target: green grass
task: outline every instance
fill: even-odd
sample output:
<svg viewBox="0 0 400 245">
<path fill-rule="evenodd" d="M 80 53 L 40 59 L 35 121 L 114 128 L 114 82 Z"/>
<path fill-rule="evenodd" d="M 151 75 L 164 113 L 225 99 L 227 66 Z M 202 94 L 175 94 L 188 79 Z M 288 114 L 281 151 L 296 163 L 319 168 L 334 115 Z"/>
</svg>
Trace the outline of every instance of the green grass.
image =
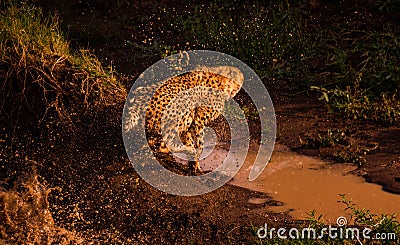
<svg viewBox="0 0 400 245">
<path fill-rule="evenodd" d="M 330 154 L 330 157 L 336 161 L 339 162 L 348 163 L 352 163 L 356 164 L 360 166 L 366 163 L 366 159 L 365 159 L 363 150 L 356 146 L 357 147 L 350 147 L 347 149 L 343 150 L 339 150 L 338 152 Z"/>
<path fill-rule="evenodd" d="M 18 4 L 13 1 L 1 4 L 0 21 L 1 30 L 0 35 L 0 72 L 1 86 L 0 90 L 1 98 L 0 114 L 9 121 L 16 124 L 23 116 L 34 115 L 34 119 L 39 122 L 45 118 L 55 117 L 59 121 L 66 123 L 72 123 L 77 115 L 90 110 L 97 110 L 124 100 L 126 94 L 125 90 L 116 78 L 112 68 L 105 69 L 98 60 L 90 51 L 82 49 L 76 51 L 71 49 L 68 41 L 60 29 L 57 16 L 44 17 L 41 9 L 24 3 Z"/>
<path fill-rule="evenodd" d="M 241 1 L 222 2 L 213 1 L 208 5 L 198 5 L 192 9 L 190 13 L 176 17 L 171 15 L 167 20 L 174 26 L 186 33 L 195 48 L 219 51 L 233 55 L 249 65 L 258 72 L 260 77 L 278 80 L 282 78 L 294 80 L 300 79 L 305 60 L 307 59 L 306 46 L 312 45 L 303 31 L 304 29 L 306 11 L 290 7 L 289 3 L 279 2 L 268 4 L 255 1 L 245 6 Z"/>
<path fill-rule="evenodd" d="M 346 117 L 357 119 L 364 119 L 386 125 L 392 125 L 400 122 L 400 102 L 398 97 L 400 92 L 400 69 L 398 57 L 400 57 L 400 38 L 398 34 L 399 30 L 397 27 L 389 26 L 380 31 L 346 30 L 344 26 L 340 32 L 332 32 L 327 34 L 327 39 L 321 48 L 326 60 L 326 67 L 320 69 L 322 75 L 314 79 L 322 86 L 311 86 L 311 88 L 321 93 L 321 100 L 323 100 L 331 111 L 336 112 Z M 329 45 L 329 43 L 335 43 L 335 45 Z"/>
<path fill-rule="evenodd" d="M 333 130 L 329 129 L 325 132 L 323 132 L 319 133 L 315 139 L 307 139 L 304 141 L 300 138 L 301 147 L 304 148 L 313 148 L 330 147 L 334 145 L 335 144 L 339 144 L 348 145 L 348 143 L 346 137 L 345 132 L 341 130 Z"/>
<path fill-rule="evenodd" d="M 318 133 L 316 137 L 299 138 L 300 142 L 300 148 L 309 149 L 317 149 L 327 147 L 332 147 L 336 145 L 342 145 L 333 153 L 329 153 L 329 157 L 334 160 L 338 162 L 349 163 L 353 163 L 361 166 L 366 163 L 365 155 L 371 150 L 365 147 L 361 147 L 357 145 L 352 145 L 346 135 L 346 131 L 338 129 L 335 130 L 329 129 L 327 131 L 323 131 Z"/>
<path fill-rule="evenodd" d="M 176 16 L 176 12 L 170 13 L 166 20 L 168 25 L 185 34 L 192 48 L 214 50 L 230 54 L 240 59 L 254 69 L 265 83 L 288 84 L 290 89 L 300 91 L 312 89 L 320 92 L 324 101 L 329 109 L 345 117 L 363 119 L 389 126 L 400 122 L 400 104 L 399 100 L 400 82 L 400 68 L 399 64 L 400 50 L 399 28 L 395 25 L 383 24 L 368 27 L 363 25 L 364 21 L 356 16 L 348 22 L 349 16 L 335 18 L 334 13 L 329 24 L 316 25 L 326 20 L 310 19 L 309 1 L 274 1 L 267 3 L 260 1 L 253 1 L 245 5 L 239 0 L 229 2 L 213 1 L 209 4 L 195 5 L 184 14 Z M 354 8 L 354 12 L 367 13 L 392 13 L 400 6 L 398 0 L 376 1 L 360 6 L 355 3 L 346 5 L 347 9 Z M 176 47 L 169 47 L 167 50 L 176 50 Z"/>
<path fill-rule="evenodd" d="M 357 207 L 351 200 L 347 199 L 344 194 L 340 194 L 341 199 L 337 202 L 345 205 L 345 211 L 351 211 L 351 218 L 354 224 L 350 225 L 347 224 L 341 227 L 344 229 L 358 227 L 361 234 L 365 227 L 373 231 L 369 234 L 371 238 L 378 233 L 383 233 L 395 235 L 395 239 L 380 240 L 364 239 L 361 236 L 358 242 L 356 238 L 352 239 L 339 238 L 339 236 L 333 240 L 325 230 L 324 235 L 321 239 L 280 239 L 276 234 L 272 239 L 268 237 L 264 239 L 259 239 L 257 236 L 257 231 L 259 227 L 253 225 L 250 229 L 254 232 L 255 240 L 255 244 L 265 245 L 280 244 L 286 244 L 290 245 L 295 244 L 301 245 L 316 244 L 326 245 L 327 244 L 360 244 L 360 242 L 363 244 L 398 244 L 400 241 L 400 224 L 395 214 L 388 215 L 386 214 L 377 215 L 366 209 Z M 325 224 L 322 214 L 318 216 L 315 210 L 313 210 L 308 213 L 309 217 L 307 224 L 303 224 L 296 227 L 299 230 L 306 228 L 312 228 L 316 230 L 318 235 L 321 234 L 323 228 L 327 228 L 329 225 Z M 288 231 L 291 228 L 287 228 Z"/>
<path fill-rule="evenodd" d="M 400 241 L 400 224 L 397 219 L 396 214 L 390 214 L 392 215 L 384 214 L 378 215 L 371 212 L 371 211 L 364 208 L 360 208 L 352 202 L 352 199 L 348 200 L 344 194 L 340 194 L 341 198 L 340 203 L 344 203 L 346 207 L 345 210 L 350 210 L 356 226 L 360 226 L 367 227 L 371 228 L 374 232 L 378 233 L 394 233 L 396 236 L 396 240 L 388 241 L 382 241 L 381 245 L 382 244 L 398 244 Z"/>
<path fill-rule="evenodd" d="M 388 126 L 396 124 L 400 121 L 400 103 L 398 91 L 390 92 L 380 92 L 380 94 L 374 96 L 370 94 L 364 89 L 360 89 L 357 81 L 355 84 L 348 86 L 344 89 L 339 88 L 339 87 L 331 89 L 320 87 L 311 86 L 312 89 L 319 91 L 322 95 L 319 99 L 324 101 L 328 107 L 329 110 L 334 113 L 338 113 L 343 116 L 355 119 L 363 119 L 379 123 Z"/>
</svg>

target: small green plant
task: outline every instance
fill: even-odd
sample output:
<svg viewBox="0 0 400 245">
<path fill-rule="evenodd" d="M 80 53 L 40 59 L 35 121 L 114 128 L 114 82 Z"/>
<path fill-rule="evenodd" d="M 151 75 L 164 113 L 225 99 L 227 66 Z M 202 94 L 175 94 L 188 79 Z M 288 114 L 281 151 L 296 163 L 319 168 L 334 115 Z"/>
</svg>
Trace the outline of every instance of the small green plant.
<svg viewBox="0 0 400 245">
<path fill-rule="evenodd" d="M 171 45 L 162 45 L 161 48 L 161 57 L 164 58 L 165 58 L 172 55 L 176 54 L 180 52 L 180 50 L 178 50 L 174 49 Z"/>
<path fill-rule="evenodd" d="M 372 105 L 372 118 L 376 121 L 383 123 L 385 125 L 393 125 L 399 122 L 400 122 L 400 102 L 399 93 L 398 92 L 391 94 L 391 95 L 387 93 L 382 93 L 380 99 L 375 102 Z"/>
<path fill-rule="evenodd" d="M 339 129 L 335 130 L 328 129 L 327 131 L 322 133 L 318 133 L 317 137 L 315 138 L 311 138 L 306 140 L 300 139 L 301 147 L 304 148 L 313 148 L 330 147 L 336 144 L 339 144 L 348 145 L 348 143 L 346 137 L 345 132 Z"/>
<path fill-rule="evenodd" d="M 368 227 L 372 229 L 374 233 L 389 233 L 395 235 L 395 240 L 391 240 L 383 241 L 382 240 L 383 244 L 398 244 L 400 241 L 400 223 L 396 218 L 396 214 L 387 215 L 389 214 L 384 214 L 378 215 L 373 213 L 369 210 L 363 208 L 359 208 L 353 203 L 351 199 L 349 201 L 344 194 L 340 194 L 341 200 L 337 201 L 346 205 L 345 210 L 351 210 L 354 221 L 354 224 L 359 226 Z"/>
<path fill-rule="evenodd" d="M 258 113 L 257 109 L 254 104 L 247 103 L 243 103 L 243 105 L 241 105 L 241 109 L 243 112 L 247 120 L 253 121 L 257 121 L 260 120 L 259 111 Z"/>
<path fill-rule="evenodd" d="M 348 86 L 344 89 L 338 88 L 332 89 L 328 89 L 321 87 L 310 86 L 312 87 L 310 88 L 318 91 L 322 93 L 320 100 L 323 100 L 327 104 L 331 111 L 335 112 L 339 112 L 347 116 L 351 116 L 355 119 L 361 117 L 365 119 L 367 117 L 367 113 L 365 112 L 369 107 L 369 98 L 365 95 L 364 91 L 359 89 L 358 82 L 352 87 Z"/>
<path fill-rule="evenodd" d="M 400 241 L 400 224 L 395 215 L 380 214 L 382 215 L 373 214 L 370 210 L 357 207 L 352 201 L 346 198 L 345 194 L 338 194 L 342 198 L 337 202 L 345 204 L 345 211 L 350 210 L 354 224 L 352 227 L 356 227 L 359 229 L 369 228 L 372 232 L 369 239 L 362 237 L 353 237 L 353 239 L 349 239 L 344 236 L 332 238 L 327 230 L 327 226 L 324 221 L 322 214 L 318 215 L 314 209 L 307 214 L 309 215 L 308 222 L 296 227 L 297 230 L 302 230 L 303 228 L 310 229 L 314 229 L 319 236 L 322 236 L 317 239 L 304 239 L 300 238 L 296 239 L 280 239 L 275 232 L 272 238 L 268 236 L 264 239 L 259 239 L 257 236 L 257 232 L 259 228 L 253 225 L 251 226 L 251 230 L 255 237 L 257 237 L 256 244 L 296 244 L 300 245 L 311 244 L 358 244 L 366 242 L 366 244 L 386 244 L 398 244 Z M 372 239 L 376 233 L 384 234 L 383 233 L 392 235 L 391 237 L 385 240 L 379 240 L 379 243 L 375 243 L 376 241 Z M 343 229 L 347 228 L 347 224 L 344 224 Z M 288 231 L 290 227 L 285 230 Z"/>
<path fill-rule="evenodd" d="M 323 95 L 319 98 L 325 102 L 332 112 L 336 112 L 348 117 L 355 119 L 363 119 L 368 120 L 386 125 L 394 125 L 400 121 L 400 102 L 397 91 L 390 93 L 383 92 L 378 98 L 372 99 L 367 95 L 366 90 L 360 89 L 357 84 L 353 87 L 347 86 L 345 90 L 339 88 L 329 89 L 313 86 L 310 88 L 319 91 Z"/>
<path fill-rule="evenodd" d="M 323 214 L 321 214 L 317 216 L 316 211 L 315 209 L 306 214 L 308 215 L 308 219 L 310 222 L 310 226 L 313 227 L 320 227 L 324 225 Z"/>
<path fill-rule="evenodd" d="M 348 147 L 347 149 L 343 150 L 339 150 L 339 152 L 331 154 L 331 157 L 337 161 L 340 162 L 348 163 L 352 163 L 356 164 L 360 166 L 366 163 L 366 158 L 365 160 L 364 154 L 357 146 L 354 150 L 354 148 Z"/>
<path fill-rule="evenodd" d="M 331 146 L 337 143 L 345 143 L 345 134 L 343 131 L 339 130 L 334 131 L 329 129 L 328 128 L 326 135 L 322 135 L 318 134 L 318 141 L 319 143 L 322 147 Z"/>
</svg>

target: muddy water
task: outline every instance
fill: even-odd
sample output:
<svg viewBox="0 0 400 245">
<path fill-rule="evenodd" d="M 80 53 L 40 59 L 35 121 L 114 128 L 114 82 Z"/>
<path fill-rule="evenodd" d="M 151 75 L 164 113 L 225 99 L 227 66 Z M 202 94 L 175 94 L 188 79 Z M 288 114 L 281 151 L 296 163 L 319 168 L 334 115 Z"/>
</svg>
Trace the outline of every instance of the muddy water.
<svg viewBox="0 0 400 245">
<path fill-rule="evenodd" d="M 375 184 L 365 182 L 363 178 L 354 175 L 349 173 L 357 167 L 349 164 L 335 164 L 327 162 L 314 158 L 294 153 L 282 146 L 276 145 L 271 161 L 260 177 L 251 183 L 247 180 L 249 172 L 256 154 L 250 152 L 243 167 L 230 183 L 230 184 L 269 194 L 276 200 L 284 203 L 280 206 L 272 207 L 263 204 L 265 200 L 258 198 L 249 199 L 249 202 L 260 205 L 260 210 L 264 209 L 276 212 L 282 212 L 287 213 L 297 219 L 308 219 L 307 213 L 315 209 L 317 214 L 322 214 L 327 223 L 335 223 L 337 218 L 340 216 L 350 217 L 350 211 L 344 211 L 346 205 L 336 202 L 342 198 L 338 194 L 345 194 L 348 199 L 352 199 L 357 206 L 371 210 L 374 213 L 400 214 L 400 196 L 383 191 L 381 187 Z M 210 156 L 214 164 L 217 156 Z M 226 155 L 221 149 L 220 155 Z M 203 165 L 208 165 L 204 161 Z"/>
</svg>

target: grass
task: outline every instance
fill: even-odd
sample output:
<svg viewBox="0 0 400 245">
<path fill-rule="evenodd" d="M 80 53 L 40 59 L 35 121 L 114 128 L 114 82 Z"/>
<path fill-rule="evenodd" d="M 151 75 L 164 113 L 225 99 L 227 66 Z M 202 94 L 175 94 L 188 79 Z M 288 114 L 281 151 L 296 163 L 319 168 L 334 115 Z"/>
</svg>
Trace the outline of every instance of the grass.
<svg viewBox="0 0 400 245">
<path fill-rule="evenodd" d="M 174 26 L 183 31 L 192 39 L 188 41 L 193 44 L 194 48 L 214 50 L 230 54 L 240 59 L 255 69 L 262 78 L 268 77 L 277 80 L 283 78 L 295 80 L 301 78 L 301 72 L 306 55 L 303 51 L 309 43 L 303 31 L 306 12 L 291 7 L 288 3 L 282 2 L 278 2 L 267 4 L 255 1 L 245 6 L 239 1 L 232 1 L 224 3 L 216 1 L 212 1 L 210 5 L 197 5 L 191 10 L 189 15 L 183 15 L 175 17 L 171 15 L 167 20 Z M 297 66 L 299 69 L 292 69 Z"/>
<path fill-rule="evenodd" d="M 72 124 L 79 114 L 94 110 L 98 110 L 104 107 L 118 103 L 125 99 L 126 91 L 118 81 L 112 68 L 105 69 L 94 55 L 88 50 L 71 50 L 69 43 L 60 29 L 57 16 L 44 17 L 40 8 L 34 7 L 24 3 L 18 4 L 12 1 L 5 3 L 1 3 L 0 24 L 1 28 L 0 37 L 0 74 L 1 84 L 0 91 L 1 97 L 0 112 L 8 123 L 17 124 L 22 117 L 34 118 L 35 121 L 40 122 L 46 118 L 53 118 L 64 124 Z"/>
<path fill-rule="evenodd" d="M 169 25 L 185 33 L 192 48 L 214 50 L 230 54 L 240 59 L 254 69 L 265 82 L 279 84 L 287 82 L 292 90 L 317 90 L 329 109 L 345 117 L 364 119 L 387 126 L 397 124 L 400 120 L 400 68 L 399 64 L 400 50 L 399 26 L 387 24 L 377 24 L 371 27 L 365 27 L 364 20 L 355 16 L 350 25 L 345 19 L 335 18 L 320 26 L 316 24 L 327 20 L 312 19 L 307 1 L 274 1 L 267 3 L 260 1 L 252 1 L 244 6 L 240 0 L 227 2 L 213 1 L 209 4 L 195 5 L 184 14 L 176 16 L 171 14 L 165 19 Z M 400 5 L 398 0 L 376 0 L 359 7 L 356 3 L 348 3 L 345 8 L 354 9 L 355 13 L 389 14 L 395 12 Z M 167 50 L 176 50 L 175 46 Z"/>
<path fill-rule="evenodd" d="M 345 150 L 341 150 L 335 153 L 330 154 L 332 159 L 336 160 L 338 162 L 348 163 L 352 163 L 356 164 L 360 166 L 365 164 L 366 162 L 366 160 L 364 156 L 366 152 L 364 152 L 357 147 L 353 147 Z"/>
<path fill-rule="evenodd" d="M 345 233 L 345 228 L 358 228 L 361 234 L 364 228 L 367 228 L 373 231 L 369 234 L 372 239 L 377 233 L 383 234 L 384 233 L 393 237 L 391 239 L 381 240 L 373 240 L 360 237 L 358 241 L 354 236 L 354 239 L 345 239 L 345 235 L 341 239 L 338 235 L 336 239 L 331 238 L 326 230 L 324 231 L 321 229 L 329 227 L 324 222 L 322 215 L 317 215 L 315 210 L 310 211 L 308 223 L 295 228 L 299 230 L 310 228 L 315 229 L 319 236 L 321 232 L 325 235 L 320 239 L 282 239 L 277 236 L 275 231 L 275 235 L 272 239 L 268 236 L 264 239 L 259 239 L 257 236 L 258 227 L 254 226 L 251 227 L 256 239 L 256 244 L 264 245 L 275 244 L 296 244 L 300 245 L 313 244 L 323 244 L 321 245 L 330 244 L 398 244 L 400 241 L 400 224 L 395 215 L 393 214 L 389 215 L 385 214 L 377 215 L 366 209 L 357 207 L 351 200 L 347 199 L 344 194 L 340 194 L 341 200 L 337 201 L 345 205 L 345 211 L 350 210 L 353 223 L 352 225 L 344 224 L 343 229 Z M 338 228 L 338 226 L 333 226 L 334 228 Z M 340 233 L 338 230 L 336 234 Z"/>
<path fill-rule="evenodd" d="M 321 100 L 323 100 L 331 111 L 339 113 L 344 116 L 356 119 L 363 119 L 380 123 L 387 126 L 397 124 L 400 120 L 400 102 L 398 97 L 400 92 L 400 70 L 398 57 L 400 56 L 400 38 L 397 34 L 399 31 L 398 27 L 390 26 L 381 31 L 343 30 L 338 33 L 331 33 L 332 36 L 326 40 L 325 48 L 326 66 L 326 70 L 319 79 L 324 79 L 323 86 L 311 86 L 311 88 L 321 93 Z M 330 41 L 338 44 L 335 46 L 327 45 Z"/>
<path fill-rule="evenodd" d="M 344 89 L 339 88 L 339 87 L 331 89 L 320 87 L 311 86 L 312 89 L 319 91 L 322 95 L 319 99 L 324 101 L 331 112 L 350 118 L 367 120 L 385 125 L 387 126 L 394 125 L 400 121 L 400 103 L 399 94 L 397 90 L 393 92 L 382 92 L 379 94 L 374 96 L 370 94 L 364 89 L 360 89 L 357 81 L 355 84 L 348 86 Z"/>
<path fill-rule="evenodd" d="M 314 138 L 307 139 L 304 141 L 300 138 L 301 147 L 304 148 L 313 148 L 330 147 L 334 145 L 335 144 L 339 144 L 348 145 L 348 143 L 346 137 L 345 132 L 341 130 L 333 130 L 329 129 L 326 132 L 322 132 L 318 134 L 317 138 L 313 139 Z"/>
<path fill-rule="evenodd" d="M 357 145 L 352 145 L 349 139 L 346 135 L 346 130 L 335 129 L 337 130 L 327 129 L 329 130 L 318 133 L 316 137 L 306 137 L 305 139 L 299 138 L 300 142 L 300 148 L 307 149 L 316 149 L 336 146 L 340 145 L 337 150 L 333 153 L 329 153 L 329 158 L 333 159 L 338 162 L 348 163 L 352 163 L 356 164 L 360 166 L 366 163 L 365 155 L 371 150 L 365 147 L 361 147 Z"/>
</svg>

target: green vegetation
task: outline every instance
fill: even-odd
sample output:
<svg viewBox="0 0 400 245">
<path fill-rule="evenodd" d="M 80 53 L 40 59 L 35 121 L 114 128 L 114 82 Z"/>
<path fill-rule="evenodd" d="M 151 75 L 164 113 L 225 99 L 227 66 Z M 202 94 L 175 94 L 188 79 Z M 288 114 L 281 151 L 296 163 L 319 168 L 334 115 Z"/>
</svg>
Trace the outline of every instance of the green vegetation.
<svg viewBox="0 0 400 245">
<path fill-rule="evenodd" d="M 361 166 L 366 163 L 365 155 L 372 150 L 367 147 L 361 147 L 357 145 L 351 145 L 350 141 L 346 135 L 345 131 L 339 129 L 333 130 L 329 129 L 326 131 L 321 132 L 315 137 L 299 138 L 300 142 L 300 148 L 309 149 L 316 149 L 335 146 L 339 146 L 337 152 L 329 153 L 329 157 L 337 161 L 338 162 L 353 163 Z M 375 145 L 372 149 L 379 146 Z"/>
<path fill-rule="evenodd" d="M 352 163 L 356 164 L 360 166 L 366 163 L 366 160 L 364 156 L 366 152 L 363 151 L 359 149 L 359 147 L 351 148 L 349 148 L 344 150 L 340 150 L 337 152 L 332 154 L 331 157 L 337 161 L 340 162 L 348 163 Z"/>
<path fill-rule="evenodd" d="M 337 26 L 342 30 L 338 32 L 330 33 L 325 45 L 324 55 L 327 60 L 327 70 L 322 78 L 325 84 L 320 87 L 312 86 L 311 88 L 317 90 L 322 94 L 321 100 L 325 101 L 332 111 L 341 113 L 346 116 L 356 118 L 361 118 L 381 123 L 385 125 L 391 125 L 400 121 L 400 103 L 398 98 L 400 89 L 400 69 L 398 57 L 400 57 L 400 36 L 396 35 L 399 29 L 393 26 L 380 31 L 346 30 L 345 27 Z M 328 42 L 335 42 L 335 46 L 329 45 Z"/>
<path fill-rule="evenodd" d="M 325 223 L 321 215 L 317 215 L 315 210 L 310 211 L 309 216 L 309 221 L 305 224 L 295 227 L 299 230 L 310 228 L 316 230 L 316 234 L 320 235 L 322 231 L 324 235 L 321 239 L 280 239 L 276 234 L 271 240 L 270 238 L 260 239 L 257 236 L 258 227 L 253 225 L 252 228 L 256 238 L 257 244 L 263 245 L 276 244 L 296 244 L 300 245 L 315 244 L 394 244 L 398 244 L 400 241 L 400 224 L 396 217 L 394 214 L 390 215 L 384 214 L 379 215 L 373 214 L 370 210 L 359 208 L 350 200 L 348 200 L 344 194 L 340 194 L 341 200 L 338 201 L 346 206 L 345 211 L 350 210 L 353 223 L 352 225 L 345 223 L 341 227 L 345 231 L 346 228 L 358 228 L 361 234 L 364 228 L 370 229 L 372 233 L 369 233 L 370 239 L 363 238 L 360 234 L 359 240 L 355 237 L 352 239 L 345 239 L 345 234 L 341 239 L 339 235 L 334 239 L 330 237 L 328 231 L 321 229 L 329 227 L 329 225 Z M 390 239 L 374 240 L 373 239 L 377 233 L 382 234 L 386 234 L 391 237 Z M 331 234 L 337 234 L 340 232 L 338 231 Z M 339 226 L 332 226 L 337 228 Z"/>
<path fill-rule="evenodd" d="M 213 1 L 207 5 L 195 5 L 187 14 L 176 17 L 171 15 L 167 19 L 167 23 L 186 33 L 194 49 L 209 49 L 228 53 L 240 59 L 253 68 L 265 82 L 283 83 L 288 82 L 292 89 L 303 91 L 309 89 L 318 91 L 330 110 L 349 118 L 364 119 L 386 125 L 392 125 L 400 122 L 400 68 L 399 64 L 400 44 L 399 28 L 386 22 L 365 27 L 364 23 L 359 21 L 365 13 L 385 14 L 395 12 L 400 5 L 398 0 L 370 1 L 361 7 L 355 3 L 347 3 L 346 9 L 353 9 L 355 18 L 350 24 L 345 18 L 334 16 L 327 20 L 311 18 L 309 1 L 275 1 L 268 3 L 254 0 L 245 5 L 239 0 L 228 2 Z"/>
<path fill-rule="evenodd" d="M 340 130 L 334 130 L 328 129 L 326 132 L 320 133 L 316 139 L 308 139 L 304 142 L 301 138 L 300 141 L 302 149 L 303 148 L 312 148 L 329 147 L 334 145 L 335 144 L 342 144 L 347 145 L 348 143 L 346 139 L 346 136 L 344 131 Z"/>
<path fill-rule="evenodd" d="M 372 213 L 368 210 L 362 208 L 358 208 L 352 201 L 347 199 L 344 194 L 340 194 L 341 198 L 340 202 L 346 205 L 346 210 L 350 210 L 352 213 L 355 225 L 364 226 L 368 227 L 374 230 L 374 232 L 385 233 L 392 233 L 396 234 L 396 238 L 395 243 L 400 243 L 400 224 L 395 214 L 388 215 L 386 214 L 377 215 Z M 393 244 L 393 241 L 387 243 Z"/>
<path fill-rule="evenodd" d="M 214 0 L 209 6 L 201 5 L 197 5 L 189 15 L 167 18 L 174 22 L 171 24 L 185 31 L 189 37 L 192 37 L 191 43 L 197 48 L 208 49 L 228 53 L 237 57 L 255 69 L 262 78 L 295 80 L 302 79 L 302 71 L 307 54 L 303 52 L 308 50 L 305 48 L 310 45 L 304 32 L 304 13 L 295 8 L 291 8 L 287 3 L 264 4 L 257 1 L 245 5 L 239 1 L 234 1 L 223 3 Z"/>
<path fill-rule="evenodd" d="M 70 49 L 68 41 L 60 30 L 57 16 L 44 17 L 40 9 L 26 4 L 17 4 L 12 1 L 1 4 L 0 23 L 1 28 L 0 37 L 0 76 L 1 84 L 0 88 L 1 100 L 0 112 L 3 119 L 7 118 L 8 123 L 17 124 L 18 120 L 29 115 L 28 120 L 33 119 L 39 122 L 46 118 L 53 117 L 64 123 L 73 123 L 74 119 L 83 112 L 100 109 L 105 106 L 112 105 L 124 99 L 126 91 L 117 80 L 112 69 L 104 69 L 96 57 L 88 50 L 80 50 L 75 52 Z"/>
</svg>

